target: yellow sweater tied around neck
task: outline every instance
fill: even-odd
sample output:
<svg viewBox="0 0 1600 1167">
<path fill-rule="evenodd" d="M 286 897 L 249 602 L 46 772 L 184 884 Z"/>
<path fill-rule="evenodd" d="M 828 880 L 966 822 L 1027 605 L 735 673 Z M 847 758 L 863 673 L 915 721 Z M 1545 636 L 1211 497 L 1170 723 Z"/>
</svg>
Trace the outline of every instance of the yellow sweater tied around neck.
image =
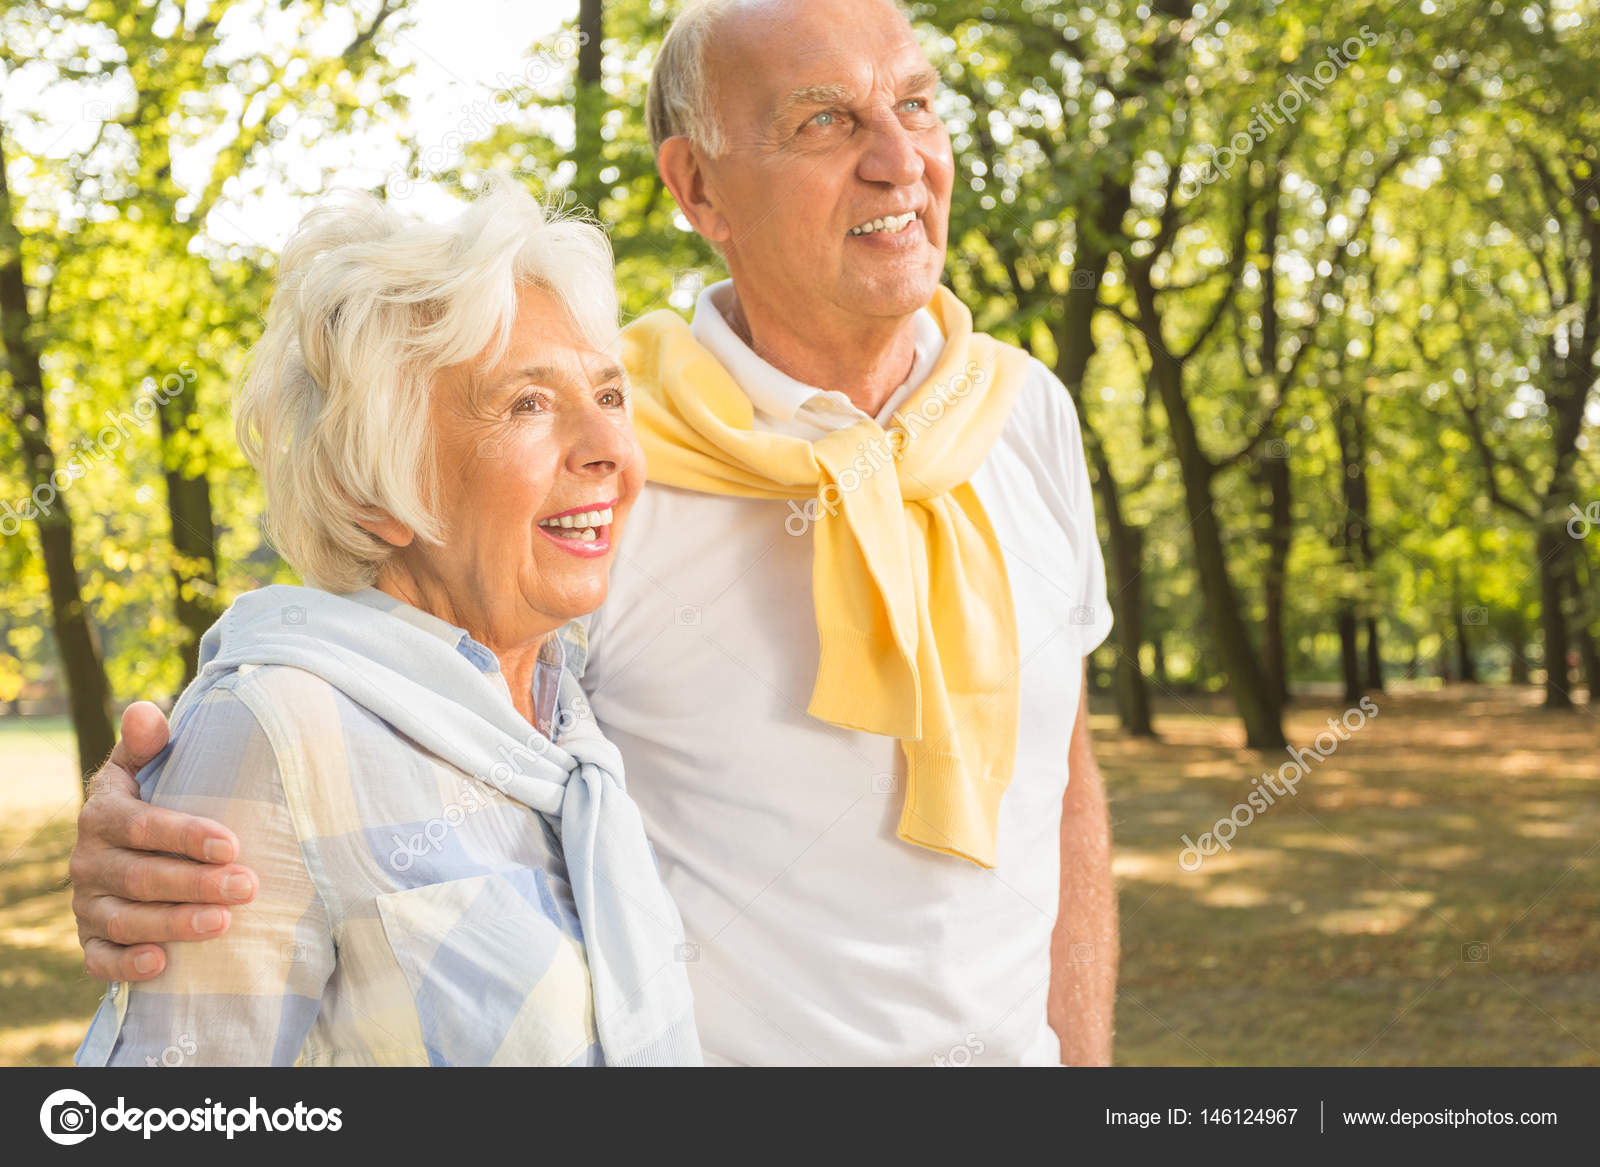
<svg viewBox="0 0 1600 1167">
<path fill-rule="evenodd" d="M 676 313 L 658 309 L 623 330 L 624 361 L 635 391 L 635 421 L 652 481 L 709 494 L 806 501 L 805 515 L 813 514 L 813 593 L 821 656 L 807 713 L 831 725 L 899 738 L 907 760 L 907 787 L 897 835 L 907 842 L 993 868 L 1001 800 L 1013 776 L 1019 720 L 1019 648 L 1012 596 L 999 542 L 970 482 L 1003 429 L 1029 362 L 1024 352 L 972 331 L 971 313 L 942 286 L 929 308 L 946 339 L 932 373 L 896 412 L 888 432 L 868 418 L 816 441 L 753 430 L 752 402 Z"/>
</svg>

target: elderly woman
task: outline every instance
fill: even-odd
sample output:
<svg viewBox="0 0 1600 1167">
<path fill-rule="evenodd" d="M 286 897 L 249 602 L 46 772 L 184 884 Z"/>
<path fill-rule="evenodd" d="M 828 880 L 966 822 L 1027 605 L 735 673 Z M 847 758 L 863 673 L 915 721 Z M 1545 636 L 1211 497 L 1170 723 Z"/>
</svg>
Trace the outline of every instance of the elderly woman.
<svg viewBox="0 0 1600 1167">
<path fill-rule="evenodd" d="M 112 986 L 79 1052 L 79 1064 L 693 1064 L 700 1061 L 675 907 L 662 887 L 616 751 L 601 737 L 565 657 L 583 650 L 578 618 L 604 599 L 614 546 L 645 476 L 615 349 L 617 309 L 607 242 L 595 226 L 546 214 L 534 199 L 505 182 L 446 227 L 413 222 L 369 198 L 312 212 L 284 252 L 270 319 L 237 398 L 237 433 L 265 485 L 272 540 L 308 586 L 264 588 L 240 597 L 204 638 L 200 673 L 173 710 L 174 741 L 139 777 L 151 802 L 220 819 L 233 829 L 263 888 L 221 941 L 171 945 L 167 971 L 145 984 Z"/>
</svg>

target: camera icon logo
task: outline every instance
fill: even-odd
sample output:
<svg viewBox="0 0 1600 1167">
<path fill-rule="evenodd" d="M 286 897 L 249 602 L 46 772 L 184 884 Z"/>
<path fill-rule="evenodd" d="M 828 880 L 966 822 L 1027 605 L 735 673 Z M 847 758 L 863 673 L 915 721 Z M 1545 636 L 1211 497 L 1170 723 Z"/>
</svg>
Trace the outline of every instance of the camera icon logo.
<svg viewBox="0 0 1600 1167">
<path fill-rule="evenodd" d="M 97 1110 L 92 1100 L 78 1090 L 62 1089 L 54 1092 L 45 1099 L 40 1111 L 40 1123 L 42 1131 L 51 1141 L 60 1145 L 75 1145 L 94 1135 L 97 1127 Z"/>
<path fill-rule="evenodd" d="M 674 955 L 676 960 L 681 963 L 689 963 L 698 962 L 700 958 L 700 947 L 698 943 L 692 942 L 685 942 L 675 946 Z"/>
<path fill-rule="evenodd" d="M 288 605 L 281 610 L 281 622 L 287 626 L 302 626 L 306 624 L 307 613 L 304 607 L 297 605 Z"/>
</svg>

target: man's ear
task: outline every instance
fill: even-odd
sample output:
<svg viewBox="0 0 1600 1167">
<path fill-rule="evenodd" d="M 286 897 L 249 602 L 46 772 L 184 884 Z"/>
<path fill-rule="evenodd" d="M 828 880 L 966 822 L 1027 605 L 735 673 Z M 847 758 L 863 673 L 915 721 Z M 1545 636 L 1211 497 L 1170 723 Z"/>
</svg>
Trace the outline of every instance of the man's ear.
<svg viewBox="0 0 1600 1167">
<path fill-rule="evenodd" d="M 658 172 L 685 217 L 696 231 L 714 245 L 719 245 L 731 238 L 731 227 L 708 190 L 702 155 L 687 136 L 675 136 L 664 140 L 657 154 Z"/>
<path fill-rule="evenodd" d="M 396 548 L 402 548 L 412 543 L 415 537 L 413 529 L 385 511 L 375 510 L 370 512 L 367 517 L 356 520 L 358 525 L 373 535 Z"/>
</svg>

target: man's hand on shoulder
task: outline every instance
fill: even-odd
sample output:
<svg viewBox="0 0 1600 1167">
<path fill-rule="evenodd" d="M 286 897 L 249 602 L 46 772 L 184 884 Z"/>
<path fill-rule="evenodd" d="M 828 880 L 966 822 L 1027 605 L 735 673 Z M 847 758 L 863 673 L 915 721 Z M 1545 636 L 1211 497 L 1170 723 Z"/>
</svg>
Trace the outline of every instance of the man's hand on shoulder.
<svg viewBox="0 0 1600 1167">
<path fill-rule="evenodd" d="M 78 835 L 69 866 L 74 911 L 88 975 L 104 981 L 143 981 L 159 975 L 167 963 L 163 943 L 212 939 L 225 933 L 231 920 L 229 906 L 250 902 L 257 892 L 257 879 L 250 869 L 236 863 L 239 842 L 231 831 L 217 822 L 149 805 L 140 800 L 135 774 L 166 746 L 170 730 L 158 706 L 138 701 L 123 712 L 120 738 L 108 761 L 96 774 L 78 820 Z"/>
</svg>

